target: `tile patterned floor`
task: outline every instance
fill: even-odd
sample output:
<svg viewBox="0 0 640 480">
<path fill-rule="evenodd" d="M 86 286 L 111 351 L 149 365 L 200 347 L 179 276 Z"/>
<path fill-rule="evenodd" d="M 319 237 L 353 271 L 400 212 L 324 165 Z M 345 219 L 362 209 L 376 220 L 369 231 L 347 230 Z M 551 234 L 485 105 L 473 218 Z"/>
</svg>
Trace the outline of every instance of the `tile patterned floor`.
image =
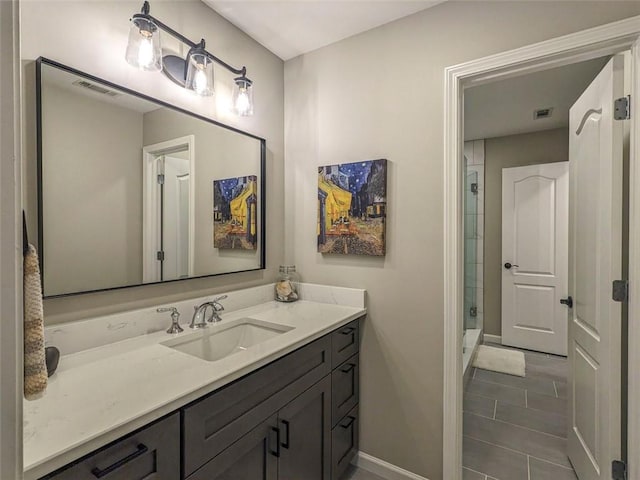
<svg viewBox="0 0 640 480">
<path fill-rule="evenodd" d="M 479 369 L 475 369 L 465 391 L 464 404 L 463 480 L 578 480 L 566 455 L 566 394 L 567 358 L 523 350 L 526 362 L 526 378 L 518 377 Z"/>
</svg>

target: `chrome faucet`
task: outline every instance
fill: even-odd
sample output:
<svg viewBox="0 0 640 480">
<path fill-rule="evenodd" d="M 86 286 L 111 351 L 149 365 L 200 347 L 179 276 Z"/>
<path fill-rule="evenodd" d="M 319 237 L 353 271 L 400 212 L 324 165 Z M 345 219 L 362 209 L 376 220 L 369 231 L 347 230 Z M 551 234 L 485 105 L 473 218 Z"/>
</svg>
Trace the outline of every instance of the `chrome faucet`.
<svg viewBox="0 0 640 480">
<path fill-rule="evenodd" d="M 172 323 L 170 327 L 166 332 L 170 334 L 174 334 L 182 332 L 183 330 L 179 324 L 179 320 L 180 314 L 175 307 L 162 307 L 155 310 L 159 313 L 167 312 L 171 312 Z"/>
<path fill-rule="evenodd" d="M 218 302 L 228 297 L 226 295 L 222 295 L 211 301 L 205 302 L 198 306 L 194 306 L 194 312 L 190 326 L 190 328 L 194 329 L 207 328 L 207 322 L 212 323 L 216 323 L 222 320 L 218 312 L 224 311 L 224 306 Z M 211 315 L 207 320 L 206 315 L 206 310 L 210 307 L 212 311 Z"/>
</svg>

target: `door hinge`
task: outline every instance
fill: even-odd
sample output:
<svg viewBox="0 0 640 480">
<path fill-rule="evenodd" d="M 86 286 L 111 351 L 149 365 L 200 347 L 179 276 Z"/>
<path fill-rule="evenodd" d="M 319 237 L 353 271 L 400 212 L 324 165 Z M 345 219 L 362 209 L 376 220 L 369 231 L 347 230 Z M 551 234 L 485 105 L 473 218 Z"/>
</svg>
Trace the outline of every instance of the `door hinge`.
<svg viewBox="0 0 640 480">
<path fill-rule="evenodd" d="M 614 101 L 614 120 L 626 120 L 631 118 L 630 105 L 630 101 L 631 97 L 630 95 L 623 97 L 619 98 Z"/>
<path fill-rule="evenodd" d="M 615 459 L 612 463 L 612 480 L 626 480 L 627 476 L 626 474 L 627 472 L 626 463 Z"/>
<path fill-rule="evenodd" d="M 164 174 L 158 174 L 157 177 L 157 183 L 161 185 L 163 185 L 165 182 L 165 178 Z"/>
<path fill-rule="evenodd" d="M 157 251 L 157 260 L 160 261 L 164 261 L 165 257 L 164 251 Z"/>
<path fill-rule="evenodd" d="M 626 302 L 628 299 L 628 282 L 625 280 L 615 280 L 612 284 L 612 299 L 617 302 Z"/>
<path fill-rule="evenodd" d="M 478 185 L 478 183 L 471 183 L 470 187 L 471 191 L 473 194 L 477 194 L 479 190 Z"/>
</svg>

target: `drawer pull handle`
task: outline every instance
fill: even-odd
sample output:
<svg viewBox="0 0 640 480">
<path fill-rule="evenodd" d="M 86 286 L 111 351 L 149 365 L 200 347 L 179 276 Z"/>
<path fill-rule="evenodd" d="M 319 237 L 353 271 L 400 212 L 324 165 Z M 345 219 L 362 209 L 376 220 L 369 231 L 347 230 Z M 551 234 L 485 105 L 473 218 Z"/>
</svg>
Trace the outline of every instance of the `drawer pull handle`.
<svg viewBox="0 0 640 480">
<path fill-rule="evenodd" d="M 349 416 L 347 421 L 345 424 L 341 424 L 340 426 L 345 429 L 347 429 L 351 427 L 355 420 L 355 417 L 351 416 Z"/>
<path fill-rule="evenodd" d="M 137 450 L 131 454 L 107 467 L 105 469 L 101 469 L 95 466 L 90 472 L 97 478 L 101 478 L 111 473 L 124 465 L 129 462 L 142 455 L 148 451 L 148 447 L 141 443 L 137 445 Z"/>
<path fill-rule="evenodd" d="M 351 327 L 349 327 L 344 329 L 339 332 L 343 335 L 348 335 L 352 334 L 355 330 L 355 328 Z"/>
<path fill-rule="evenodd" d="M 290 445 L 290 422 L 286 420 L 282 420 L 282 423 L 286 429 L 285 432 L 285 436 L 284 434 L 285 439 L 283 443 L 281 444 L 283 448 L 289 449 Z"/>
<path fill-rule="evenodd" d="M 354 369 L 356 365 L 352 363 L 351 363 L 349 364 L 348 364 L 344 367 L 341 370 L 342 373 L 348 373 Z"/>
<path fill-rule="evenodd" d="M 276 450 L 270 449 L 270 453 L 279 459 L 280 455 L 280 429 L 275 427 L 271 427 L 271 430 L 276 433 Z"/>
</svg>

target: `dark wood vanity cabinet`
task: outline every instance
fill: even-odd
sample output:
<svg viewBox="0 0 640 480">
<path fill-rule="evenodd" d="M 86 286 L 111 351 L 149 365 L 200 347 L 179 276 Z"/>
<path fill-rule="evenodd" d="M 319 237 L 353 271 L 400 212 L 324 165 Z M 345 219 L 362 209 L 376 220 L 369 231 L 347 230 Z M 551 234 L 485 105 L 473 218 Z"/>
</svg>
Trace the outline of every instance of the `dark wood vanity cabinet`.
<svg viewBox="0 0 640 480">
<path fill-rule="evenodd" d="M 95 473 L 100 471 L 106 480 L 254 480 L 340 480 L 358 448 L 359 358 L 359 323 L 358 319 L 184 407 L 174 414 L 118 441 L 47 478 L 57 480 L 102 478 Z"/>
</svg>

